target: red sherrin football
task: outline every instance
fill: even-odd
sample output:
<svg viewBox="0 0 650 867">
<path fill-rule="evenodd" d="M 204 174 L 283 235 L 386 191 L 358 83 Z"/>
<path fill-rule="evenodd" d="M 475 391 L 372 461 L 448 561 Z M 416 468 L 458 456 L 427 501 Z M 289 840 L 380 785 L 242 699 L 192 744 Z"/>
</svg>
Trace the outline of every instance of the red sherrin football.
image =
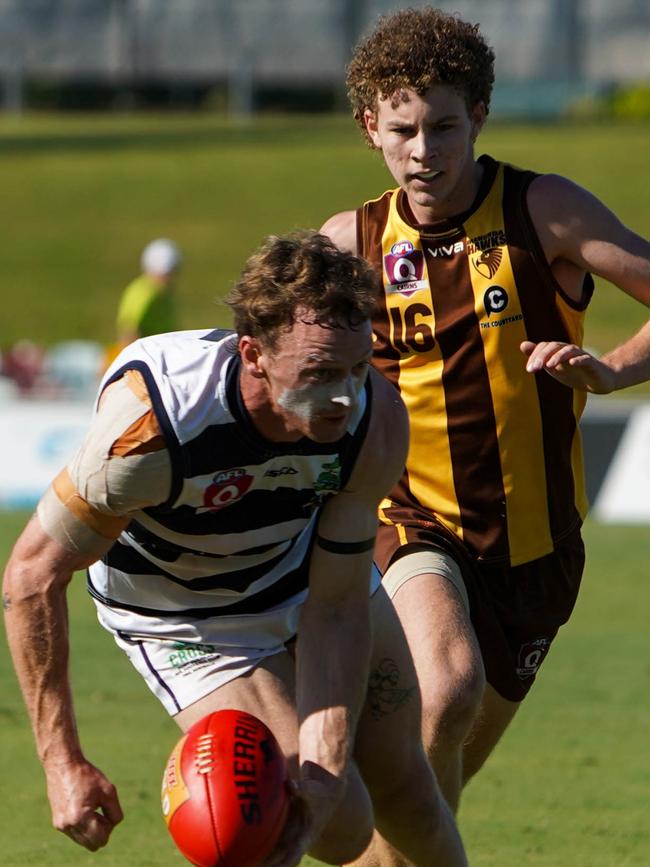
<svg viewBox="0 0 650 867">
<path fill-rule="evenodd" d="M 164 772 L 161 797 L 163 814 L 170 833 L 181 853 L 196 867 L 255 867 L 272 851 L 284 826 L 288 810 L 287 776 L 285 759 L 271 731 L 256 717 L 241 711 L 228 709 L 211 713 L 195 723 L 179 741 L 170 756 Z"/>
</svg>

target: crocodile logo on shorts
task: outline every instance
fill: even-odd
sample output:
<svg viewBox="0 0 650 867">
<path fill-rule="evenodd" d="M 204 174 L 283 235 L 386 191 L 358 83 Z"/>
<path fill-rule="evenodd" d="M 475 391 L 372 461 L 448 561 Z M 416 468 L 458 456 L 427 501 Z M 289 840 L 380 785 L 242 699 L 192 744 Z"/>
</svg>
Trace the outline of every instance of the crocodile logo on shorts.
<svg viewBox="0 0 650 867">
<path fill-rule="evenodd" d="M 214 657 L 219 655 L 216 649 L 213 645 L 207 644 L 180 642 L 174 642 L 172 645 L 172 651 L 169 655 L 168 660 L 170 665 L 176 669 L 180 669 L 199 660 L 213 659 Z"/>
<path fill-rule="evenodd" d="M 321 471 L 314 484 L 314 491 L 320 495 L 327 492 L 334 492 L 340 490 L 340 484 L 341 464 L 337 455 L 331 462 L 323 464 Z"/>
</svg>

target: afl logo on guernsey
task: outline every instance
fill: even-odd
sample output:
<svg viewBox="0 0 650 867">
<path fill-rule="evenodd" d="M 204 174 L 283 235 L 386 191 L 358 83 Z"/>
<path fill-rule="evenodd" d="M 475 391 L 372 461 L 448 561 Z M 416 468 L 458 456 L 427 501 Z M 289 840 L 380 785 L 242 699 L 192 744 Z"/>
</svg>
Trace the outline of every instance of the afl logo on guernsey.
<svg viewBox="0 0 650 867">
<path fill-rule="evenodd" d="M 387 279 L 386 292 L 391 293 L 397 292 L 402 295 L 409 297 L 421 289 L 428 287 L 428 281 L 423 279 L 424 269 L 424 259 L 423 252 L 414 248 L 413 244 L 407 240 L 403 240 L 392 245 L 389 252 L 384 257 L 384 267 Z"/>
<path fill-rule="evenodd" d="M 254 477 L 248 474 L 241 467 L 217 473 L 212 482 L 204 491 L 203 504 L 204 509 L 213 510 L 219 510 L 231 505 L 243 497 L 249 489 Z"/>
</svg>

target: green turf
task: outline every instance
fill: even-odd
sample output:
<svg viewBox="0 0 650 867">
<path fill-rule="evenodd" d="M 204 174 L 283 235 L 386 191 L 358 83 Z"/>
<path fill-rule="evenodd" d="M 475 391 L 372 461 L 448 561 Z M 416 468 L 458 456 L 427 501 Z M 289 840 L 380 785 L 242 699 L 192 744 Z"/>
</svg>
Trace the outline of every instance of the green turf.
<svg viewBox="0 0 650 867">
<path fill-rule="evenodd" d="M 650 604 L 647 565 L 650 554 L 649 528 L 613 528 L 590 524 L 586 533 L 588 560 L 581 596 L 570 624 L 561 631 L 535 688 L 494 757 L 468 789 L 460 816 L 473 865 L 560 867 L 621 867 L 650 865 L 650 827 L 647 821 L 650 764 L 646 738 L 650 729 L 650 667 L 647 660 L 648 636 L 647 621 Z"/>
<path fill-rule="evenodd" d="M 48 345 L 64 338 L 92 337 L 108 344 L 114 337 L 114 315 L 121 290 L 136 271 L 139 254 L 146 240 L 165 234 L 179 241 L 187 258 L 180 289 L 183 328 L 230 324 L 229 312 L 218 301 L 236 278 L 244 260 L 267 233 L 281 233 L 297 227 L 316 227 L 337 210 L 352 208 L 385 190 L 391 183 L 378 155 L 367 150 L 351 119 L 344 116 L 269 117 L 237 125 L 211 115 L 186 115 L 166 117 L 129 116 L 0 118 L 0 154 L 3 165 L 2 211 L 3 263 L 0 285 L 3 307 L 2 346 L 24 336 Z M 559 125 L 487 125 L 478 149 L 536 170 L 564 173 L 594 191 L 636 231 L 650 237 L 648 141 L 650 122 Z M 623 339 L 645 320 L 646 310 L 602 282 L 588 319 L 586 342 L 600 351 Z"/>
<path fill-rule="evenodd" d="M 588 565 L 581 597 L 571 623 L 562 631 L 543 668 L 543 675 L 492 759 L 468 789 L 459 815 L 472 866 L 494 867 L 630 867 L 650 864 L 650 828 L 646 819 L 650 772 L 647 736 L 650 729 L 650 667 L 647 660 L 647 614 L 650 604 L 647 564 L 650 559 L 650 535 L 646 528 L 614 528 L 587 524 Z M 163 765 L 178 732 L 96 620 L 79 575 L 71 590 L 72 674 L 82 741 L 89 757 L 117 783 L 126 817 L 106 850 L 93 857 L 50 829 L 44 787 L 19 693 L 7 657 L 0 669 L 0 716 L 3 732 L 2 773 L 6 796 L 0 800 L 0 826 L 3 830 L 2 864 L 61 867 L 96 863 L 108 867 L 169 867 L 185 863 L 173 848 L 161 818 L 158 797 Z M 26 516 L 0 514 L 0 564 Z"/>
</svg>

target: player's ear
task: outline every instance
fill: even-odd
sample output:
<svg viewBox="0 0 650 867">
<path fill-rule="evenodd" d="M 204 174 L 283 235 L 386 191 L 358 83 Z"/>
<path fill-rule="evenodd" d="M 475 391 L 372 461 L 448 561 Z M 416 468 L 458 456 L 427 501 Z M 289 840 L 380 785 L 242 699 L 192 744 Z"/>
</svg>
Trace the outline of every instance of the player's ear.
<svg viewBox="0 0 650 867">
<path fill-rule="evenodd" d="M 377 113 L 369 109 L 365 109 L 363 116 L 364 124 L 367 132 L 374 146 L 379 149 L 381 148 L 381 142 L 378 130 L 378 124 Z"/>
<path fill-rule="evenodd" d="M 257 338 L 244 335 L 239 339 L 239 351 L 243 367 L 247 374 L 257 378 L 261 378 L 265 375 L 262 360 L 263 350 L 261 344 Z"/>
<path fill-rule="evenodd" d="M 470 112 L 470 118 L 472 130 L 471 135 L 473 143 L 475 142 L 485 122 L 487 114 L 485 104 L 482 100 L 475 103 Z"/>
</svg>

